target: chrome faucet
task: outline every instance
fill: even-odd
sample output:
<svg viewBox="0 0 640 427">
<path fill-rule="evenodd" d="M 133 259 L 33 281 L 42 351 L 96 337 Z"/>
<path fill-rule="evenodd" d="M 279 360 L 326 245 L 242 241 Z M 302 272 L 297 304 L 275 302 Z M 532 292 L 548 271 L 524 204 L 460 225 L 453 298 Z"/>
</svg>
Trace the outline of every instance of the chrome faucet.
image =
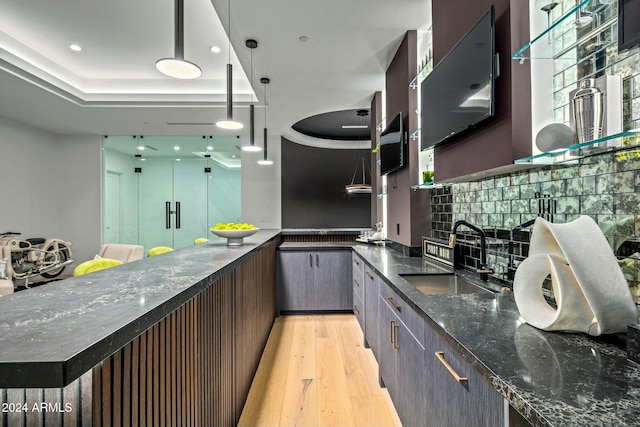
<svg viewBox="0 0 640 427">
<path fill-rule="evenodd" d="M 463 225 L 471 229 L 479 234 L 481 239 L 480 258 L 480 266 L 475 271 L 480 274 L 480 278 L 483 282 L 488 280 L 488 275 L 495 271 L 487 266 L 486 254 L 487 250 L 486 239 L 486 234 L 480 227 L 475 226 L 464 220 L 458 220 L 453 224 L 449 239 L 449 246 L 453 248 L 455 247 L 456 236 L 456 232 L 459 226 Z"/>
</svg>

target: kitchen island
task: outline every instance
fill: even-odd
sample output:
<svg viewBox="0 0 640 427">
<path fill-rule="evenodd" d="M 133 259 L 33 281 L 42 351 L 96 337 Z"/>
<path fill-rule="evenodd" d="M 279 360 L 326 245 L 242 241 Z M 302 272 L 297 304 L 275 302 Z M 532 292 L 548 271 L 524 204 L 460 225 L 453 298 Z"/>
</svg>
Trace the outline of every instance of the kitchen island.
<svg viewBox="0 0 640 427">
<path fill-rule="evenodd" d="M 280 230 L 261 230 L 239 247 L 228 247 L 225 239 L 213 239 L 209 242 L 86 275 L 51 283 L 0 298 L 0 394 L 4 410 L 0 415 L 0 425 L 152 425 L 173 424 L 232 425 L 237 421 L 275 316 L 275 250 L 280 242 Z"/>
</svg>

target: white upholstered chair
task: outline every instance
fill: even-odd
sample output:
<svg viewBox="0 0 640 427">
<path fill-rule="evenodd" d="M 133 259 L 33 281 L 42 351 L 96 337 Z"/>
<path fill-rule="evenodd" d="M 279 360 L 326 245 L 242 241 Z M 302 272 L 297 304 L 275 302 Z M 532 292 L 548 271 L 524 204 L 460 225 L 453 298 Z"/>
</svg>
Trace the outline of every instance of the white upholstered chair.
<svg viewBox="0 0 640 427">
<path fill-rule="evenodd" d="M 103 244 L 99 254 L 100 257 L 118 260 L 125 263 L 141 259 L 144 257 L 144 247 L 140 245 L 124 244 Z"/>
</svg>

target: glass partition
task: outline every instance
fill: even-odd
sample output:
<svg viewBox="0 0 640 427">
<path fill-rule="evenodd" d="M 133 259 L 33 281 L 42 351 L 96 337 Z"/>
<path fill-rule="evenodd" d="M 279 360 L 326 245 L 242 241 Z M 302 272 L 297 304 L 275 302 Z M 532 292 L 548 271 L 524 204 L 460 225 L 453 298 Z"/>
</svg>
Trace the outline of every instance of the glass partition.
<svg viewBox="0 0 640 427">
<path fill-rule="evenodd" d="M 195 239 L 200 237 L 213 238 L 208 229 L 219 222 L 239 222 L 241 215 L 241 159 L 239 142 L 235 136 L 223 137 L 151 137 L 111 136 L 103 138 L 104 212 L 103 243 L 126 243 L 143 245 L 146 251 L 157 246 L 168 246 L 175 249 L 192 245 Z"/>
</svg>

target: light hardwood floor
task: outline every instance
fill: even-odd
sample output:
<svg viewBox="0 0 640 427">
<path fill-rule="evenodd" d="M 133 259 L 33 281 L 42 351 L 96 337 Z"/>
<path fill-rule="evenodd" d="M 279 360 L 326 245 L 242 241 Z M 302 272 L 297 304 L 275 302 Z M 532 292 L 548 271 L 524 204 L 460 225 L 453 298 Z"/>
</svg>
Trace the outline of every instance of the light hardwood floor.
<svg viewBox="0 0 640 427">
<path fill-rule="evenodd" d="M 309 426 L 387 426 L 402 426 L 387 391 L 378 385 L 378 367 L 371 350 L 364 348 L 362 332 L 354 315 L 337 314 L 333 315 L 309 315 L 281 316 L 277 318 L 272 330 L 238 425 L 242 427 Z"/>
</svg>

